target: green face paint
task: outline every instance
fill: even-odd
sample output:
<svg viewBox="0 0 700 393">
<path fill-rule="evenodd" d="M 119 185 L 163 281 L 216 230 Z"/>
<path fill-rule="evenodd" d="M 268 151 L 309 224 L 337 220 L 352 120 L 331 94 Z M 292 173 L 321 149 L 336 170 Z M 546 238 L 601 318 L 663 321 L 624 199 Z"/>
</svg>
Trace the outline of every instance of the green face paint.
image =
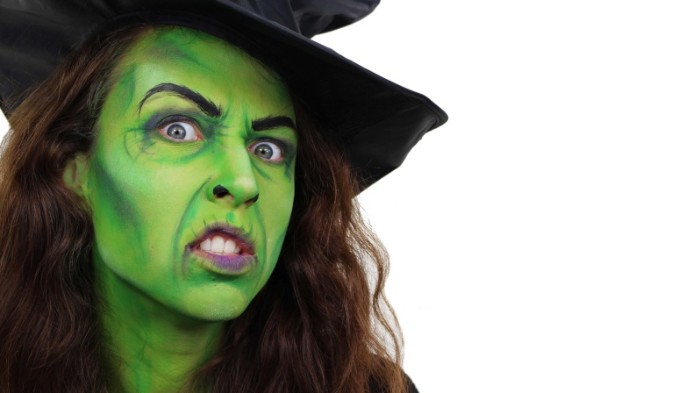
<svg viewBox="0 0 700 393">
<path fill-rule="evenodd" d="M 108 289 L 107 303 L 122 299 L 135 309 L 146 303 L 152 312 L 181 316 L 186 320 L 217 321 L 229 320 L 240 315 L 267 281 L 277 261 L 289 221 L 294 197 L 294 171 L 297 140 L 294 128 L 294 111 L 286 86 L 274 73 L 241 50 L 204 33 L 177 28 L 155 30 L 142 38 L 128 50 L 115 69 L 116 81 L 106 99 L 97 123 L 96 143 L 87 163 L 89 168 L 84 192 L 93 212 L 95 238 L 94 259 L 99 279 Z"/>
</svg>

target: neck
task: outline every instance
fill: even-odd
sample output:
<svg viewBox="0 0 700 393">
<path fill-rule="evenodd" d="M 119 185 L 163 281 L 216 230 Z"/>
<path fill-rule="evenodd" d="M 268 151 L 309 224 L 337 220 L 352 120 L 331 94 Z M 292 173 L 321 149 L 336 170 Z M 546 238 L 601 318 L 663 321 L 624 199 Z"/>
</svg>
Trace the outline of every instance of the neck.
<svg viewBox="0 0 700 393">
<path fill-rule="evenodd" d="M 101 313 L 101 320 L 110 354 L 109 365 L 115 379 L 111 389 L 131 393 L 154 393 L 183 391 L 194 371 L 211 357 L 216 348 L 223 329 L 223 322 L 212 322 L 197 320 L 176 313 L 153 300 L 114 274 L 111 270 L 98 268 L 98 293 L 102 298 L 103 309 Z"/>
</svg>

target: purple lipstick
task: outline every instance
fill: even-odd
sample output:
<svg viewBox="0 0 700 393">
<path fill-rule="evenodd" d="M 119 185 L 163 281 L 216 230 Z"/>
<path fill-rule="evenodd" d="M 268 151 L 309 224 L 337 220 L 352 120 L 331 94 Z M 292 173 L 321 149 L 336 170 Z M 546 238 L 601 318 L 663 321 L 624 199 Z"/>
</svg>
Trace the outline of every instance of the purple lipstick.
<svg viewBox="0 0 700 393">
<path fill-rule="evenodd" d="M 198 260 L 204 268 L 219 274 L 237 276 L 242 275 L 250 271 L 257 264 L 257 259 L 252 241 L 240 229 L 226 225 L 215 225 L 207 227 L 203 233 L 194 241 L 187 246 L 187 250 L 196 256 Z"/>
</svg>

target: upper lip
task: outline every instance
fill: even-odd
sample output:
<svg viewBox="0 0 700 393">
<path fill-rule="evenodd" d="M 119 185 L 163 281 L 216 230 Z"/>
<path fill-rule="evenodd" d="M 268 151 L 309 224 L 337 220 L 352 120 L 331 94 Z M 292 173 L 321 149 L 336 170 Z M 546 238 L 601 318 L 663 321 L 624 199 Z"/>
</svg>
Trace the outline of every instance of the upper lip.
<svg viewBox="0 0 700 393">
<path fill-rule="evenodd" d="M 242 253 L 253 255 L 255 254 L 255 249 L 254 244 L 250 236 L 246 232 L 239 228 L 228 225 L 228 224 L 217 223 L 206 226 L 199 236 L 197 238 L 187 245 L 187 251 L 194 251 L 202 241 L 208 237 L 217 234 L 222 234 L 227 237 L 233 238 L 240 248 Z"/>
</svg>

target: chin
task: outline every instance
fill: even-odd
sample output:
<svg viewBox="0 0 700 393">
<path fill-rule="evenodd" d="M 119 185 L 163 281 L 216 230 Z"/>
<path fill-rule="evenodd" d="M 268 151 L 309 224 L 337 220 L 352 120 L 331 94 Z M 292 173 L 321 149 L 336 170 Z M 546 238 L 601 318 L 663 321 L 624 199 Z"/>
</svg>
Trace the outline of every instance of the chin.
<svg viewBox="0 0 700 393">
<path fill-rule="evenodd" d="M 225 285 L 215 285 L 215 288 L 211 288 L 205 293 L 201 293 L 191 296 L 188 300 L 185 308 L 184 313 L 192 318 L 200 320 L 214 322 L 231 320 L 240 316 L 248 307 L 253 297 L 239 291 L 235 288 Z"/>
</svg>

